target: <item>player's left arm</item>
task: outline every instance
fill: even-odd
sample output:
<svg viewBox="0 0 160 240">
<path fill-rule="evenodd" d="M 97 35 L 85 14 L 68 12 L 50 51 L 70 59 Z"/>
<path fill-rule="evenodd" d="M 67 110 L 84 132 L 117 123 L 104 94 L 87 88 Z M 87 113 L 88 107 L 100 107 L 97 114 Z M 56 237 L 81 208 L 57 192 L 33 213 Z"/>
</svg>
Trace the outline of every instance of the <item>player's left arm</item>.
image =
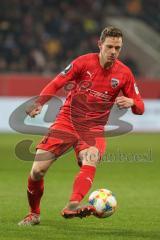
<svg viewBox="0 0 160 240">
<path fill-rule="evenodd" d="M 117 97 L 116 99 L 116 103 L 120 109 L 125 108 L 129 108 L 131 107 L 133 113 L 136 114 L 142 115 L 144 112 L 144 103 L 142 99 L 135 81 L 133 74 L 130 71 L 129 74 L 127 76 L 126 82 L 123 87 L 122 90 L 124 96 Z"/>
</svg>

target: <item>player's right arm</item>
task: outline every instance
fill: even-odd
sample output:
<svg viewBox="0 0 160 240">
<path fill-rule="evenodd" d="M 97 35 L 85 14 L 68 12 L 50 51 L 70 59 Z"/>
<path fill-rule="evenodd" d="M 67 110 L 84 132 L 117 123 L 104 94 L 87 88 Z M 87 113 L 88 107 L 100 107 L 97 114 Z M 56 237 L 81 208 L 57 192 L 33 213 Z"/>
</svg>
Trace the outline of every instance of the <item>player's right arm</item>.
<svg viewBox="0 0 160 240">
<path fill-rule="evenodd" d="M 81 67 L 78 59 L 76 59 L 69 65 L 59 74 L 50 82 L 49 82 L 41 92 L 39 96 L 33 104 L 27 107 L 26 112 L 29 116 L 33 118 L 37 115 L 40 114 L 44 104 L 52 98 L 60 88 L 62 88 L 67 82 L 72 80 L 72 81 L 76 79 L 80 73 L 80 71 Z"/>
</svg>

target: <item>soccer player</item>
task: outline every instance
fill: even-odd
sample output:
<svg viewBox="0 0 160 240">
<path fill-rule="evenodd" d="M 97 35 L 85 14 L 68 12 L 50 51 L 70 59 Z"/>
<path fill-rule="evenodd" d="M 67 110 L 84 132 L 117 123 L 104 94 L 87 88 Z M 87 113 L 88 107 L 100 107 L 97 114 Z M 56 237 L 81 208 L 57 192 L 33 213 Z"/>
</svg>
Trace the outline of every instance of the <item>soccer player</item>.
<svg viewBox="0 0 160 240">
<path fill-rule="evenodd" d="M 96 214 L 93 206 L 81 206 L 80 203 L 91 187 L 96 171 L 96 166 L 101 159 L 105 151 L 104 127 L 108 119 L 112 107 L 114 103 L 121 109 L 131 108 L 133 113 L 141 115 L 144 111 L 144 105 L 135 82 L 134 76 L 129 68 L 117 59 L 121 50 L 123 41 L 123 36 L 120 29 L 111 26 L 105 28 L 102 32 L 98 42 L 99 52 L 84 55 L 77 58 L 63 71 L 58 75 L 43 89 L 35 103 L 27 109 L 27 113 L 30 117 L 34 117 L 41 112 L 43 105 L 56 94 L 57 90 L 63 87 L 70 90 L 64 104 L 54 122 L 49 129 L 48 135 L 43 138 L 40 144 L 38 144 L 35 159 L 28 180 L 28 187 L 27 192 L 30 209 L 29 213 L 18 225 L 34 225 L 40 223 L 40 203 L 44 189 L 44 175 L 55 160 L 67 151 L 70 147 L 74 148 L 80 168 L 74 180 L 73 186 L 73 190 L 68 203 L 62 211 L 61 215 L 66 218 L 79 217 L 84 217 Z M 124 96 L 117 96 L 121 90 Z"/>
</svg>

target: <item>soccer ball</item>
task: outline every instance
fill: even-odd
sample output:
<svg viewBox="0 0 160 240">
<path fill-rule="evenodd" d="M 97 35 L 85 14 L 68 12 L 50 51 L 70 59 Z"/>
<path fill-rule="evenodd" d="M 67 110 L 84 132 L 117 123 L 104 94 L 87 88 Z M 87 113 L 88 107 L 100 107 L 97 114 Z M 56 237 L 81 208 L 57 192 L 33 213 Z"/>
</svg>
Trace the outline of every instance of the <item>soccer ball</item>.
<svg viewBox="0 0 160 240">
<path fill-rule="evenodd" d="M 95 216 L 101 218 L 105 218 L 111 216 L 115 211 L 117 207 L 117 201 L 115 197 L 111 191 L 107 189 L 98 189 L 90 194 L 89 199 L 89 203 L 95 207 L 96 211 L 96 212 Z"/>
</svg>

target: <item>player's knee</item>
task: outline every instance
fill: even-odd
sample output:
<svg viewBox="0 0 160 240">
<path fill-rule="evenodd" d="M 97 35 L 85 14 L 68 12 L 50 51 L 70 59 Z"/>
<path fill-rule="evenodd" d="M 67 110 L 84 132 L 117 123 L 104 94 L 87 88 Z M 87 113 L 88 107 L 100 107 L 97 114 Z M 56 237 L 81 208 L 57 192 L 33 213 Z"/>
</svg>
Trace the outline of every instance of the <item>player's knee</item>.
<svg viewBox="0 0 160 240">
<path fill-rule="evenodd" d="M 32 179 L 37 180 L 39 180 L 44 177 L 45 173 L 45 170 L 39 167 L 37 167 L 31 170 L 31 175 Z"/>
<path fill-rule="evenodd" d="M 96 166 L 100 160 L 100 155 L 99 151 L 96 147 L 92 146 L 93 147 L 90 147 L 81 151 L 80 150 L 79 157 L 82 163 L 82 165 L 87 165 Z"/>
</svg>

